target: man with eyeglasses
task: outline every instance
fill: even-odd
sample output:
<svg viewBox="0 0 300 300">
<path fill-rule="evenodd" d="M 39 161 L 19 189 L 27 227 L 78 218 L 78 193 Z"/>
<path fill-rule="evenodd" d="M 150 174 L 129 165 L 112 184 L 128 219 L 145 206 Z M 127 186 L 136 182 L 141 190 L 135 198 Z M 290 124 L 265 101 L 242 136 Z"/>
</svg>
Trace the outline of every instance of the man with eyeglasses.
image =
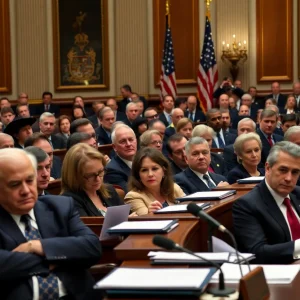
<svg viewBox="0 0 300 300">
<path fill-rule="evenodd" d="M 148 121 L 149 122 L 155 119 L 158 119 L 159 117 L 158 113 L 156 109 L 157 108 L 151 107 L 149 107 L 145 110 L 144 115 L 144 116 Z"/>
<path fill-rule="evenodd" d="M 132 162 L 137 150 L 137 142 L 136 137 L 133 130 L 129 126 L 125 125 L 118 125 L 112 133 L 112 141 L 114 150 L 117 155 L 113 157 L 106 167 L 106 173 L 104 177 L 104 182 L 120 186 L 126 194 L 128 192 L 127 187 L 127 183 L 131 172 Z"/>
</svg>

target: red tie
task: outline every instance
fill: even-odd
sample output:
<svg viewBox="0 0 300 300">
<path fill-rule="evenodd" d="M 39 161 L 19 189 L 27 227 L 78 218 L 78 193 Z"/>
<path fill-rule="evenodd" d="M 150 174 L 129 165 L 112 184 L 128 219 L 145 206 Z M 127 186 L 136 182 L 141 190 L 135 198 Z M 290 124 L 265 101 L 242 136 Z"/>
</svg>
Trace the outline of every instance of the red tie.
<svg viewBox="0 0 300 300">
<path fill-rule="evenodd" d="M 268 142 L 272 148 L 273 145 L 273 142 L 271 136 L 272 135 L 268 135 L 268 139 L 267 137 Z"/>
<path fill-rule="evenodd" d="M 209 172 L 214 173 L 214 171 L 210 165 L 208 168 L 208 170 Z"/>
<path fill-rule="evenodd" d="M 287 217 L 289 224 L 291 232 L 292 238 L 292 240 L 295 240 L 300 239 L 300 224 L 295 214 L 293 209 L 289 198 L 285 198 L 283 204 L 286 205 L 287 211 Z"/>
</svg>

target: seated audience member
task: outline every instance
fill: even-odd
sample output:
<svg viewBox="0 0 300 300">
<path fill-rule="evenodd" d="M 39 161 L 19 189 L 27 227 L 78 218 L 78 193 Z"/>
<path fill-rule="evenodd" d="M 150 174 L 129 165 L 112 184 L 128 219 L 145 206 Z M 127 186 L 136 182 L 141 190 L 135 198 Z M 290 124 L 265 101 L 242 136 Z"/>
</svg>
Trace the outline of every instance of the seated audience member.
<svg viewBox="0 0 300 300">
<path fill-rule="evenodd" d="M 42 149 L 43 150 L 47 153 L 50 159 L 51 167 L 51 176 L 52 178 L 57 179 L 61 177 L 61 170 L 62 164 L 61 159 L 57 156 L 53 155 L 53 149 L 48 139 L 44 134 L 36 132 L 26 139 L 24 146 L 25 148 L 31 146 L 35 146 Z"/>
<path fill-rule="evenodd" d="M 228 185 L 226 178 L 221 175 L 209 172 L 209 167 L 211 160 L 210 151 L 209 146 L 207 142 L 204 138 L 197 137 L 193 137 L 187 142 L 185 146 L 185 150 L 186 154 L 188 167 L 182 172 L 178 174 L 174 177 L 176 183 L 181 187 L 185 194 L 189 195 L 190 194 L 201 191 L 208 191 L 218 186 L 223 186 Z"/>
<path fill-rule="evenodd" d="M 131 127 L 133 130 L 135 134 L 137 139 L 139 139 L 142 134 L 146 131 L 148 130 L 148 122 L 146 118 L 144 118 L 138 117 L 133 123 Z"/>
<path fill-rule="evenodd" d="M 14 141 L 13 137 L 5 133 L 0 132 L 0 149 L 9 148 L 14 148 Z"/>
<path fill-rule="evenodd" d="M 230 105 L 229 107 L 229 96 L 226 94 L 221 94 L 219 98 L 219 109 L 221 110 L 226 109 L 224 110 L 229 109 Z"/>
<path fill-rule="evenodd" d="M 222 123 L 223 121 L 222 126 L 223 132 L 226 132 L 231 133 L 236 135 L 237 133 L 236 129 L 231 128 L 231 117 L 229 109 L 221 109 Z"/>
<path fill-rule="evenodd" d="M 236 183 L 240 179 L 248 178 L 249 177 L 264 176 L 265 172 L 264 168 L 258 168 L 259 163 L 260 165 L 261 157 L 262 145 L 261 141 L 259 137 L 256 133 L 250 133 L 246 134 L 239 135 L 234 144 L 234 150 L 237 156 L 238 161 L 239 165 L 234 168 L 229 172 L 227 176 L 228 182 L 230 184 Z"/>
<path fill-rule="evenodd" d="M 174 106 L 175 101 L 173 96 L 169 95 L 165 95 L 163 98 L 162 102 L 163 110 L 159 115 L 159 120 L 163 122 L 166 127 L 168 127 L 170 124 L 171 126 L 172 121 L 171 117 Z"/>
<path fill-rule="evenodd" d="M 236 109 L 236 103 L 234 98 L 233 97 L 229 97 L 229 107 L 232 111 L 232 109 Z"/>
<path fill-rule="evenodd" d="M 126 120 L 126 114 L 124 112 L 118 111 L 118 107 L 117 102 L 115 99 L 111 98 L 109 98 L 106 103 L 106 106 L 111 108 L 114 112 L 116 120 L 117 121 L 122 121 Z"/>
<path fill-rule="evenodd" d="M 42 96 L 43 103 L 36 105 L 36 113 L 37 115 L 41 115 L 46 112 L 53 114 L 56 118 L 58 118 L 60 114 L 60 108 L 59 106 L 52 103 L 52 98 L 53 96 L 51 92 L 45 91 Z"/>
<path fill-rule="evenodd" d="M 278 115 L 275 111 L 267 109 L 268 110 L 264 110 L 261 114 L 260 119 L 259 129 L 257 129 L 257 132 L 262 142 L 262 155 L 261 160 L 264 165 L 265 163 L 268 155 L 272 146 L 276 143 L 283 140 L 283 137 L 277 134 L 274 134 L 276 127 L 278 119 Z"/>
<path fill-rule="evenodd" d="M 96 129 L 96 133 L 99 146 L 100 145 L 112 144 L 111 137 L 111 129 L 114 122 L 116 121 L 114 112 L 113 111 L 110 107 L 104 107 L 98 114 L 101 125 Z"/>
<path fill-rule="evenodd" d="M 183 98 L 177 98 L 175 101 L 175 108 L 179 108 L 182 109 L 183 112 L 185 112 L 187 108 L 187 99 Z"/>
<path fill-rule="evenodd" d="M 48 155 L 45 151 L 40 148 L 33 146 L 29 146 L 24 150 L 28 153 L 32 154 L 35 158 L 37 162 L 37 186 L 38 196 L 41 196 L 49 194 L 46 190 L 48 186 L 50 180 L 51 164 L 50 159 Z"/>
<path fill-rule="evenodd" d="M 131 102 L 127 104 L 126 109 L 126 115 L 127 119 L 123 121 L 126 125 L 131 126 L 134 120 L 138 118 L 139 116 L 139 109 L 136 103 L 132 102 Z"/>
<path fill-rule="evenodd" d="M 5 107 L 11 107 L 11 104 L 8 98 L 6 97 L 1 97 L 0 100 L 0 110 L 1 110 Z"/>
<path fill-rule="evenodd" d="M 13 137 L 15 141 L 15 148 L 18 148 L 23 149 L 24 147 L 25 140 L 33 134 L 32 128 L 31 127 L 35 122 L 36 118 L 15 118 L 13 121 L 8 124 L 4 131 Z"/>
<path fill-rule="evenodd" d="M 139 111 L 138 112 L 138 116 L 142 118 L 143 117 L 144 107 L 143 101 L 139 100 L 139 98 L 135 99 L 134 98 L 133 103 L 135 103 L 137 106 Z M 134 93 L 133 95 L 135 95 Z"/>
<path fill-rule="evenodd" d="M 85 104 L 84 100 L 82 96 L 75 96 L 73 100 L 73 104 L 75 108 L 75 106 L 79 106 L 81 107 L 83 112 L 84 118 L 88 118 L 87 117 L 92 115 L 93 113 L 93 109 L 89 108 L 91 107 L 86 107 Z M 74 111 L 73 109 L 73 113 L 74 114 Z M 73 115 L 73 117 L 75 116 Z"/>
<path fill-rule="evenodd" d="M 173 175 L 175 175 L 181 172 L 185 169 L 186 169 L 188 165 L 187 166 L 185 151 L 185 145 L 187 141 L 187 140 L 183 135 L 179 134 L 176 133 L 169 138 L 166 145 L 166 149 L 168 153 L 168 157 L 172 171 Z"/>
<path fill-rule="evenodd" d="M 144 116 L 147 120 L 149 122 L 151 121 L 159 118 L 159 116 L 156 108 L 152 107 L 148 107 L 144 112 Z"/>
<path fill-rule="evenodd" d="M 70 129 L 71 119 L 66 115 L 61 115 L 58 119 L 58 128 L 59 132 L 55 135 L 62 137 L 64 140 L 66 144 L 70 134 Z"/>
<path fill-rule="evenodd" d="M 255 254 L 256 258 L 255 262 L 261 264 L 288 264 L 293 262 L 299 258 L 300 249 L 299 245 L 300 237 L 299 209 L 300 203 L 300 190 L 296 185 L 300 172 L 300 147 L 290 142 L 280 142 L 272 147 L 266 162 L 266 172 L 265 179 L 252 190 L 248 193 L 238 199 L 233 205 L 233 216 L 234 230 L 239 250 L 243 253 L 251 253 Z"/>
<path fill-rule="evenodd" d="M 79 143 L 82 143 L 87 144 L 92 147 L 98 150 L 97 142 L 96 141 L 95 137 L 94 137 L 87 133 L 81 132 L 76 132 L 72 134 L 71 134 L 67 142 L 67 150 L 68 150 L 73 146 Z"/>
<path fill-rule="evenodd" d="M 205 122 L 206 120 L 206 118 L 204 114 L 201 110 L 201 109 L 197 107 L 198 105 L 198 100 L 194 95 L 193 97 L 192 95 L 187 98 L 187 109 L 185 113 L 185 117 L 189 118 L 192 122 Z"/>
<path fill-rule="evenodd" d="M 236 135 L 227 132 L 223 132 L 222 127 L 222 118 L 220 110 L 216 109 L 211 109 L 207 111 L 206 117 L 207 121 L 207 125 L 210 126 L 214 130 L 216 134 L 213 140 L 212 148 L 224 148 L 226 145 L 233 144 L 236 137 Z"/>
<path fill-rule="evenodd" d="M 226 177 L 227 173 L 227 169 L 223 158 L 222 155 L 212 152 L 210 154 L 211 158 L 211 161 L 208 170 L 211 172 L 222 175 Z M 213 129 L 207 125 L 201 124 L 202 125 L 198 125 L 193 129 L 192 133 L 192 137 L 199 137 L 204 138 L 207 142 L 211 150 L 212 146 L 212 142 L 215 135 L 215 133 Z"/>
<path fill-rule="evenodd" d="M 223 156 L 224 160 L 226 163 L 227 171 L 229 171 L 238 165 L 237 157 L 234 151 L 234 149 L 233 144 L 229 145 L 224 148 Z M 252 119 L 248 118 L 243 118 L 243 119 L 239 121 L 237 128 L 237 135 L 239 136 L 244 133 L 256 132 L 256 125 Z M 260 167 L 264 167 L 263 163 L 262 165 L 261 163 Z"/>
<path fill-rule="evenodd" d="M 115 150 L 116 156 L 112 158 L 110 162 L 107 164 L 104 178 L 104 182 L 120 186 L 127 194 L 127 185 L 129 176 L 131 172 L 132 162 L 137 150 L 137 142 L 136 137 L 133 131 L 129 126 L 125 125 L 118 125 L 112 133 L 112 139 L 113 149 Z"/>
<path fill-rule="evenodd" d="M 73 197 L 75 206 L 81 216 L 105 216 L 107 209 L 107 207 L 125 204 L 120 199 L 117 193 L 112 185 L 103 183 L 103 179 L 105 171 L 106 161 L 104 157 L 100 152 L 85 144 L 80 143 L 70 148 L 64 159 L 62 170 L 62 188 L 61 195 L 66 196 Z"/>
<path fill-rule="evenodd" d="M 177 123 L 176 128 L 176 132 L 180 134 L 182 134 L 188 141 L 191 138 L 192 134 L 193 126 L 193 122 L 188 118 L 183 118 Z"/>
<path fill-rule="evenodd" d="M 163 143 L 161 134 L 156 130 L 149 130 L 145 132 L 140 136 L 140 147 L 143 148 L 147 147 L 154 148 L 160 151 L 162 151 L 162 149 Z"/>
<path fill-rule="evenodd" d="M 296 99 L 294 95 L 289 95 L 287 99 L 286 105 L 285 106 L 283 110 L 281 110 L 281 113 L 284 114 L 295 114 L 297 111 L 297 103 Z"/>
<path fill-rule="evenodd" d="M 300 126 L 295 126 L 291 127 L 285 132 L 284 137 L 284 141 L 288 141 L 293 143 L 299 146 L 300 146 Z"/>
<path fill-rule="evenodd" d="M 151 130 L 155 130 L 159 131 L 163 138 L 164 139 L 166 128 L 166 127 L 163 122 L 158 119 L 155 119 L 149 122 L 149 126 L 148 129 Z"/>
<path fill-rule="evenodd" d="M 0 232 L 1 298 L 10 299 L 84 299 L 95 283 L 88 269 L 99 261 L 101 254 L 101 249 L 99 238 L 81 221 L 70 197 L 54 196 L 43 196 L 38 199 L 36 170 L 37 166 L 35 158 L 21 149 L 1 149 L 0 154 L 0 210 L 1 228 Z"/>
<path fill-rule="evenodd" d="M 275 99 L 271 98 L 270 98 L 265 101 L 265 105 L 264 108 L 266 109 L 271 105 L 277 105 L 277 103 Z"/>
<path fill-rule="evenodd" d="M 76 104 L 72 107 L 72 120 L 80 119 L 83 118 L 87 118 L 87 117 L 84 110 L 80 105 Z"/>
<path fill-rule="evenodd" d="M 3 127 L 3 123 L 1 121 L 0 123 L 0 132 L 2 132 Z"/>
<path fill-rule="evenodd" d="M 98 117 L 98 113 L 101 112 L 99 111 L 105 107 L 105 104 L 103 102 L 99 101 L 93 101 L 92 105 L 92 109 L 94 113 L 88 117 L 89 122 L 90 121 L 94 128 L 96 128 L 100 125 L 100 121 Z"/>
<path fill-rule="evenodd" d="M 250 111 L 248 106 L 246 105 L 241 105 L 238 113 L 239 116 L 246 116 L 250 117 Z"/>
<path fill-rule="evenodd" d="M 179 121 L 183 118 L 184 118 L 184 113 L 180 108 L 176 108 L 172 110 L 171 117 L 172 123 L 166 128 L 165 135 L 165 139 L 169 138 L 172 135 L 176 133 L 176 127 Z"/>
<path fill-rule="evenodd" d="M 260 109 L 264 107 L 264 97 L 262 97 L 258 95 L 257 94 L 257 88 L 254 86 L 250 86 L 248 89 L 248 93 L 251 95 L 252 99 L 252 104 L 257 106 L 255 107 L 258 109 Z"/>
<path fill-rule="evenodd" d="M 61 137 L 54 134 L 55 127 L 56 123 L 55 117 L 52 113 L 48 112 L 44 112 L 40 117 L 39 122 L 40 132 L 44 134 L 48 139 L 53 149 L 65 149 L 66 147 L 66 141 Z"/>
<path fill-rule="evenodd" d="M 241 99 L 244 93 L 244 91 L 242 89 L 238 88 L 235 88 L 231 89 L 231 95 L 235 100 L 236 106 L 236 108 L 238 111 L 241 105 L 241 101 L 242 103 Z"/>
<path fill-rule="evenodd" d="M 249 109 L 249 114 L 251 119 L 255 120 L 257 115 L 257 110 L 259 109 L 259 105 L 258 107 L 257 103 L 253 103 L 253 100 L 251 95 L 246 93 L 242 96 L 241 101 L 242 106 L 246 105 Z M 240 110 L 241 112 L 241 108 L 240 106 Z M 244 109 L 245 111 L 245 108 Z"/>
<path fill-rule="evenodd" d="M 281 127 L 283 134 L 291 127 L 296 126 L 299 124 L 299 117 L 295 114 L 285 114 L 287 115 L 283 115 L 281 119 Z"/>
<path fill-rule="evenodd" d="M 281 109 L 283 109 L 286 103 L 286 96 L 280 93 L 280 84 L 277 82 L 273 82 L 271 85 L 271 91 L 272 93 L 266 96 L 265 99 L 269 99 L 270 98 L 275 99 L 276 103 L 277 106 Z"/>
<path fill-rule="evenodd" d="M 242 89 L 242 84 L 241 80 L 235 80 L 234 82 L 234 86 L 235 88 L 239 88 Z"/>
<path fill-rule="evenodd" d="M 174 183 L 172 176 L 171 169 L 167 159 L 163 155 L 160 151 L 152 148 L 145 148 L 137 152 L 132 164 L 132 173 L 129 179 L 129 190 L 131 191 L 126 194 L 124 199 L 125 203 L 131 205 L 131 210 L 138 215 L 143 215 L 154 212 L 164 207 L 175 204 L 175 199 L 184 196 L 184 193 L 178 185 Z"/>
<path fill-rule="evenodd" d="M 2 127 L 2 131 L 4 131 L 6 127 L 15 117 L 14 111 L 13 111 L 11 107 L 6 107 L 6 106 L 2 108 L 0 113 L 1 115 L 1 121 L 3 125 Z"/>
<path fill-rule="evenodd" d="M 18 116 L 27 117 L 33 116 L 37 113 L 35 111 L 35 107 L 34 105 L 30 105 L 28 101 L 29 98 L 27 93 L 23 92 L 21 92 L 18 96 L 16 110 L 16 114 L 17 112 Z M 23 110 L 25 110 L 25 106 L 27 106 L 28 112 L 28 114 L 26 111 L 26 115 L 22 116 L 22 114 L 18 108 L 20 107 L 23 106 L 22 109 Z"/>
<path fill-rule="evenodd" d="M 29 118 L 31 114 L 30 113 L 29 108 L 27 104 L 18 104 L 16 108 L 16 112 L 18 117 Z"/>
</svg>

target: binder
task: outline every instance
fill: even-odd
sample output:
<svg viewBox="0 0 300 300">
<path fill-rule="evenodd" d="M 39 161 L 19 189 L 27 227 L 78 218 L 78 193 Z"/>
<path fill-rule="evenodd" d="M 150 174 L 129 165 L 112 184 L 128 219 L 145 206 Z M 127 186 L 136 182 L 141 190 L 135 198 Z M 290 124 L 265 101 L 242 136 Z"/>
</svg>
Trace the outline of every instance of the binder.
<svg viewBox="0 0 300 300">
<path fill-rule="evenodd" d="M 215 191 L 201 192 L 197 192 L 184 197 L 179 198 L 175 199 L 180 202 L 189 201 L 194 201 L 213 200 L 221 200 L 225 198 L 229 197 L 235 194 L 236 194 L 236 190 L 229 190 L 227 191 Z"/>
</svg>

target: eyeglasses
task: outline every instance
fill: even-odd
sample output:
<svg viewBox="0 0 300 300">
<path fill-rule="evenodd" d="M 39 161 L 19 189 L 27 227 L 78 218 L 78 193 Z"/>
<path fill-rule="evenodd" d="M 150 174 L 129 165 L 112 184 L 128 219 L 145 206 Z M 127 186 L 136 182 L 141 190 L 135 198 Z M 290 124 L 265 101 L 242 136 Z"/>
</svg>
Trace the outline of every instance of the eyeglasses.
<svg viewBox="0 0 300 300">
<path fill-rule="evenodd" d="M 103 169 L 101 170 L 97 173 L 87 174 L 82 176 L 88 181 L 91 182 L 96 180 L 98 176 L 99 177 L 101 178 L 104 177 L 105 173 L 105 170 Z"/>
<path fill-rule="evenodd" d="M 154 114 L 156 115 L 145 117 L 148 119 L 154 119 L 158 118 L 158 114 Z"/>
<path fill-rule="evenodd" d="M 161 141 L 153 141 L 149 144 L 154 145 L 158 145 L 156 144 L 161 145 L 162 145 L 163 142 Z"/>
</svg>

